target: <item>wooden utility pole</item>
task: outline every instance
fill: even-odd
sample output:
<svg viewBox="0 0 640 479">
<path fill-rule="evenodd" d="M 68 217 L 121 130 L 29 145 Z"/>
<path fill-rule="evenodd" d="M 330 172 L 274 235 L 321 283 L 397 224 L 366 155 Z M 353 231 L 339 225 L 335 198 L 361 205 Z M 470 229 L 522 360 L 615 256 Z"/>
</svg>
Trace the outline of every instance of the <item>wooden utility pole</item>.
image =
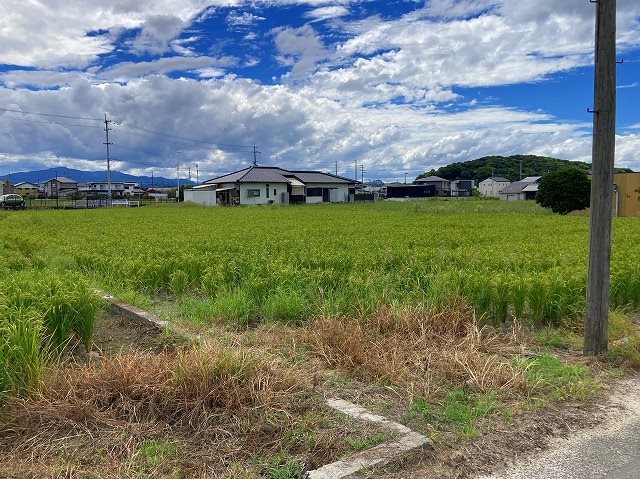
<svg viewBox="0 0 640 479">
<path fill-rule="evenodd" d="M 587 290 L 587 310 L 585 322 L 584 347 L 584 355 L 595 355 L 606 352 L 608 344 L 608 321 L 611 243 L 613 176 L 615 149 L 616 81 L 616 0 L 598 0 L 595 4 L 597 8 L 596 25 L 594 106 L 593 111 L 594 116 L 592 160 L 591 209 L 589 246 L 589 256 Z"/>
</svg>

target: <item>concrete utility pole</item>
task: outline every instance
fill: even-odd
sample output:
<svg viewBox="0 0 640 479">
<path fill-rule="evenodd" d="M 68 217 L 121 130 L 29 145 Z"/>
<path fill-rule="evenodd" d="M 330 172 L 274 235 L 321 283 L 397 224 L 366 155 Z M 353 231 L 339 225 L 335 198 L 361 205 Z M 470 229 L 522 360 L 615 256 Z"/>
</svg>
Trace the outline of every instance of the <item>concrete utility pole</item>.
<svg viewBox="0 0 640 479">
<path fill-rule="evenodd" d="M 616 0 L 600 0 L 595 4 L 597 9 L 596 25 L 594 105 L 592 111 L 594 115 L 592 158 L 591 205 L 587 291 L 587 311 L 585 320 L 584 355 L 596 355 L 607 351 L 608 343 L 608 320 L 610 273 L 613 179 L 615 148 L 616 82 Z"/>
<path fill-rule="evenodd" d="M 107 119 L 107 116 L 105 112 L 105 118 L 104 122 L 105 124 L 105 128 L 106 142 L 104 143 L 106 146 L 107 171 L 108 175 L 107 179 L 108 185 L 107 189 L 108 193 L 108 206 L 111 206 L 112 202 L 112 186 L 111 181 L 110 158 L 110 153 L 109 146 L 114 143 L 109 143 L 109 130 L 110 132 L 109 123 L 112 121 Z"/>
<path fill-rule="evenodd" d="M 180 189 L 180 182 L 179 163 L 176 164 L 177 172 L 177 183 L 176 198 L 176 202 L 179 203 Z"/>
<path fill-rule="evenodd" d="M 253 150 L 253 166 L 257 166 L 257 156 L 258 150 L 257 152 L 257 147 L 254 143 Z"/>
</svg>

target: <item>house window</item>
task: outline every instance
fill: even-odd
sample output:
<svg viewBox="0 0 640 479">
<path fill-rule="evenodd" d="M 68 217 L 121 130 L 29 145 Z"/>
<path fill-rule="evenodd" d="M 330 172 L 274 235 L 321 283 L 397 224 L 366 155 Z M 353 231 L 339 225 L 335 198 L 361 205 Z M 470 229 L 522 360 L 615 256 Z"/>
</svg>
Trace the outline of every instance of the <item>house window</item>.
<svg viewBox="0 0 640 479">
<path fill-rule="evenodd" d="M 248 189 L 247 192 L 247 196 L 250 197 L 260 197 L 260 190 L 258 189 Z"/>
<path fill-rule="evenodd" d="M 275 187 L 273 190 L 274 198 L 277 194 L 277 190 Z"/>
<path fill-rule="evenodd" d="M 322 197 L 323 195 L 323 188 L 307 188 L 307 196 L 312 197 Z"/>
<path fill-rule="evenodd" d="M 269 198 L 269 184 L 266 184 L 266 198 Z"/>
</svg>

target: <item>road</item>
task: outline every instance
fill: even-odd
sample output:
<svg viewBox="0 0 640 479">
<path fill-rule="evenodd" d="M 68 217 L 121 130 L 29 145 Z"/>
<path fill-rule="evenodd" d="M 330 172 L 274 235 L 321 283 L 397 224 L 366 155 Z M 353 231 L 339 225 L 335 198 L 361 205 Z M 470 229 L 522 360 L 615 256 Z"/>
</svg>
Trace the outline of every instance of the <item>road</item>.
<svg viewBox="0 0 640 479">
<path fill-rule="evenodd" d="M 487 476 L 481 476 L 476 479 L 640 479 L 640 378 L 635 378 L 624 382 L 612 399 L 610 417 L 597 427 L 582 431 L 575 435 L 565 439 L 556 439 L 547 451 L 529 458 L 525 462 L 516 464 L 510 469 Z"/>
</svg>

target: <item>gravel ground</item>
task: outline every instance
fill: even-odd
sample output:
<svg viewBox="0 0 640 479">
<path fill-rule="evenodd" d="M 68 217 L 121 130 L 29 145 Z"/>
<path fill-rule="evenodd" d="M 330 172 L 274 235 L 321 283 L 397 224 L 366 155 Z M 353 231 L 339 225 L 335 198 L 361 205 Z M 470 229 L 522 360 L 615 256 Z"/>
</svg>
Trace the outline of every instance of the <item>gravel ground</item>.
<svg viewBox="0 0 640 479">
<path fill-rule="evenodd" d="M 608 418 L 599 425 L 563 439 L 554 439 L 549 449 L 542 453 L 534 455 L 523 462 L 503 472 L 476 477 L 480 479 L 623 479 L 640 478 L 640 378 L 634 378 L 623 382 L 611 399 L 610 408 L 612 412 Z"/>
</svg>

